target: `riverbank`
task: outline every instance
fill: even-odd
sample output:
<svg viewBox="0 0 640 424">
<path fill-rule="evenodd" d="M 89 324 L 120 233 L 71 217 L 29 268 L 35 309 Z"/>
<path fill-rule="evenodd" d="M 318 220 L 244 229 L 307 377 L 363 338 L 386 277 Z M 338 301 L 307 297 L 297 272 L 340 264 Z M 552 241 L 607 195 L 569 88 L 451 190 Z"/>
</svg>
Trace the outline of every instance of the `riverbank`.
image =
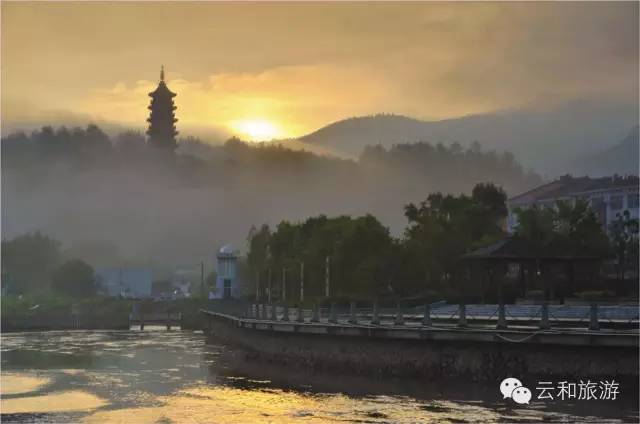
<svg viewBox="0 0 640 424">
<path fill-rule="evenodd" d="M 458 329 L 428 331 L 407 328 L 377 329 L 365 326 L 280 322 L 261 322 L 208 312 L 209 323 L 208 334 L 213 338 L 242 347 L 250 357 L 267 362 L 285 364 L 318 370 L 328 370 L 364 375 L 417 376 L 433 379 L 459 377 L 474 381 L 490 381 L 506 375 L 528 376 L 532 378 L 561 377 L 577 379 L 593 378 L 622 379 L 638 382 L 638 355 L 637 334 L 629 336 L 632 343 L 608 346 L 607 335 L 571 334 L 563 340 L 557 331 L 536 331 L 524 336 L 515 330 L 508 334 L 491 330 Z M 554 341 L 545 344 L 545 337 Z M 602 341 L 586 343 L 595 338 Z"/>
<path fill-rule="evenodd" d="M 14 296 L 2 296 L 0 328 L 1 333 L 25 331 L 74 330 L 128 330 L 130 326 L 130 315 L 136 300 L 107 297 L 98 297 L 79 299 L 42 295 L 44 296 L 25 296 L 21 298 Z M 239 311 L 245 307 L 244 303 L 229 301 L 213 301 L 197 298 L 190 298 L 166 302 L 156 302 L 148 303 L 145 307 L 150 312 L 171 310 L 172 314 L 181 314 L 180 328 L 190 330 L 202 330 L 207 322 L 199 312 L 200 308 L 210 308 L 222 311 Z"/>
</svg>

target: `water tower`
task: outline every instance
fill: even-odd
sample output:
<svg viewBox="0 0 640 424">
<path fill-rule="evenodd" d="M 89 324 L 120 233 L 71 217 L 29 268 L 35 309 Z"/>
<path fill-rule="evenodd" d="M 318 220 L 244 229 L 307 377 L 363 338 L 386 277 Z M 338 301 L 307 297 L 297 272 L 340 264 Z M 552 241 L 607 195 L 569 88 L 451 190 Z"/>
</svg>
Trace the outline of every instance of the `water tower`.
<svg viewBox="0 0 640 424">
<path fill-rule="evenodd" d="M 218 251 L 217 258 L 217 268 L 216 289 L 210 296 L 210 298 L 218 299 L 229 298 L 237 296 L 237 254 L 230 245 L 225 245 Z"/>
</svg>

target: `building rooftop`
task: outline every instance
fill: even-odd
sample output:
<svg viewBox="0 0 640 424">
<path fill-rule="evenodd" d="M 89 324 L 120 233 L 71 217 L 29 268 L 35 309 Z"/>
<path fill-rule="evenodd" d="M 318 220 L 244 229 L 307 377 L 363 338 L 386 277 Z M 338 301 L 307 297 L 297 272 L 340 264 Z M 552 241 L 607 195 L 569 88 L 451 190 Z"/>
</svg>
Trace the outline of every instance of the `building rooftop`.
<svg viewBox="0 0 640 424">
<path fill-rule="evenodd" d="M 618 188 L 638 186 L 640 181 L 639 176 L 621 176 L 615 175 L 610 177 L 592 178 L 587 176 L 583 177 L 574 177 L 567 175 L 554 181 L 513 197 L 508 200 L 512 203 L 527 203 L 539 201 L 549 200 L 576 195 L 582 193 Z"/>
<path fill-rule="evenodd" d="M 223 246 L 219 249 L 218 255 L 225 255 L 229 256 L 234 255 L 235 252 L 234 251 L 232 246 L 228 244 Z"/>
</svg>

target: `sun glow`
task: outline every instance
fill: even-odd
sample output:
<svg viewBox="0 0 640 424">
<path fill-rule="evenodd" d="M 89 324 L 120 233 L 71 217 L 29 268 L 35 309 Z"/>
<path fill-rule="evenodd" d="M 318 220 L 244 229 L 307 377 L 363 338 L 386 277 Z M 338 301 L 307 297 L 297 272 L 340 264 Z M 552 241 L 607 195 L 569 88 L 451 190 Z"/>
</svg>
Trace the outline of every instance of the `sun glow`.
<svg viewBox="0 0 640 424">
<path fill-rule="evenodd" d="M 260 119 L 253 119 L 249 120 L 240 120 L 232 123 L 232 128 L 241 138 L 245 138 L 251 141 L 261 142 L 275 139 L 282 136 L 281 132 L 277 125 L 269 121 Z"/>
</svg>

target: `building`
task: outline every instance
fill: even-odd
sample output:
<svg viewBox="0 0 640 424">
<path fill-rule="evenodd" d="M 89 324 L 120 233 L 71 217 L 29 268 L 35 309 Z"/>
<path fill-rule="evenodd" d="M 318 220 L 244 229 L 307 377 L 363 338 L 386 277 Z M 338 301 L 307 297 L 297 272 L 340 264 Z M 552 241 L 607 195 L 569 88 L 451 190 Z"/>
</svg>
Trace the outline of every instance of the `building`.
<svg viewBox="0 0 640 424">
<path fill-rule="evenodd" d="M 160 81 L 158 87 L 152 92 L 148 94 L 151 98 L 151 102 L 148 108 L 151 111 L 148 119 L 149 127 L 147 131 L 148 139 L 148 143 L 165 151 L 173 153 L 177 146 L 176 139 L 177 131 L 175 125 L 177 121 L 175 114 L 176 107 L 173 100 L 176 94 L 170 91 L 164 81 L 164 69 L 162 66 L 160 76 Z"/>
<path fill-rule="evenodd" d="M 172 282 L 173 294 L 175 298 L 184 297 L 190 297 L 195 294 L 199 294 L 201 289 L 202 281 L 204 278 L 203 272 L 204 274 L 203 264 L 193 264 L 189 265 L 181 265 L 175 268 L 172 278 Z"/>
<path fill-rule="evenodd" d="M 237 297 L 239 293 L 237 278 L 237 254 L 230 245 L 224 245 L 218 252 L 216 257 L 217 263 L 217 272 L 216 285 L 215 289 L 210 292 L 209 297 L 211 299 L 219 299 Z"/>
<path fill-rule="evenodd" d="M 96 282 L 101 292 L 108 296 L 117 297 L 134 298 L 139 299 L 152 297 L 152 272 L 150 268 L 141 267 L 139 268 L 98 268 L 95 270 Z"/>
<path fill-rule="evenodd" d="M 629 211 L 630 217 L 638 219 L 639 215 L 639 178 L 635 176 L 617 176 L 597 178 L 583 177 L 573 177 L 566 175 L 552 182 L 511 198 L 507 202 L 508 211 L 507 226 L 510 233 L 514 232 L 518 224 L 516 210 L 529 208 L 535 205 L 543 207 L 554 207 L 557 201 L 564 201 L 575 202 L 579 200 L 587 201 L 596 213 L 602 224 L 604 230 L 608 235 L 610 224 L 616 219 L 617 215 Z"/>
</svg>

